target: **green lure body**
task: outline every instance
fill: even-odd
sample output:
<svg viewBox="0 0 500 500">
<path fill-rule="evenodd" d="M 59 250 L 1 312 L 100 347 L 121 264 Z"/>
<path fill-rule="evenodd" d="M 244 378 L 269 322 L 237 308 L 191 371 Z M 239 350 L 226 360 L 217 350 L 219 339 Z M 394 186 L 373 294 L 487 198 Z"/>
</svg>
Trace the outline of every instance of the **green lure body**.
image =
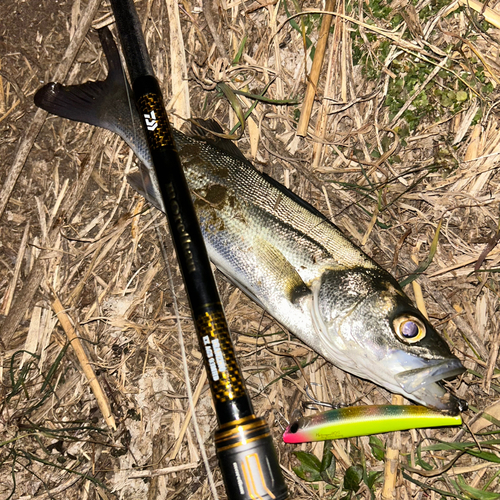
<svg viewBox="0 0 500 500">
<path fill-rule="evenodd" d="M 322 412 L 312 416 L 301 418 L 291 423 L 287 428 L 283 436 L 284 443 L 299 443 L 347 438 L 409 429 L 448 426 L 458 426 L 463 423 L 460 414 L 452 415 L 433 410 L 422 406 L 410 405 L 369 405 L 343 408 Z"/>
</svg>

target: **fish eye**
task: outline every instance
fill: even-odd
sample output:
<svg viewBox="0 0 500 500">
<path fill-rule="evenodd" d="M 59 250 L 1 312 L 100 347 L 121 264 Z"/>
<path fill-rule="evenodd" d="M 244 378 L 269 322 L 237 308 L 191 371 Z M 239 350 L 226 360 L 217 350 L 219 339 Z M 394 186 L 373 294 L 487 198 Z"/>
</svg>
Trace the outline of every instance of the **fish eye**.
<svg viewBox="0 0 500 500">
<path fill-rule="evenodd" d="M 407 343 L 414 343 L 418 342 L 424 338 L 426 334 L 426 330 L 425 326 L 421 320 L 414 316 L 405 315 L 394 319 L 393 324 L 394 329 L 399 339 Z"/>
</svg>

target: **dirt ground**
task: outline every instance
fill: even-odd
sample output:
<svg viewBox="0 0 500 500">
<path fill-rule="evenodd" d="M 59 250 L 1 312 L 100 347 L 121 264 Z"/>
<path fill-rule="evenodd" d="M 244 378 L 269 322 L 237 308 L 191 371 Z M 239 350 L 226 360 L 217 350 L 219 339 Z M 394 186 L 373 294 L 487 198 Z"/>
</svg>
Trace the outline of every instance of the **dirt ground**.
<svg viewBox="0 0 500 500">
<path fill-rule="evenodd" d="M 188 117 L 216 118 L 228 131 L 239 122 L 229 103 L 216 86 L 219 81 L 248 94 L 265 94 L 272 102 L 258 102 L 237 145 L 256 167 L 280 181 L 331 218 L 346 235 L 401 282 L 419 270 L 423 273 L 404 292 L 424 305 L 430 318 L 468 370 L 448 387 L 470 405 L 463 428 L 418 430 L 338 441 L 294 446 L 281 443 L 281 434 L 296 408 L 312 415 L 311 400 L 342 405 L 390 404 L 390 392 L 335 368 L 285 330 L 218 272 L 216 276 L 254 410 L 270 424 L 291 498 L 500 498 L 498 434 L 500 414 L 497 360 L 499 345 L 499 155 L 500 149 L 498 98 L 500 36 L 490 14 L 428 1 L 337 3 L 330 36 L 306 138 L 295 135 L 311 66 L 310 48 L 317 45 L 321 14 L 315 13 L 287 20 L 300 7 L 297 2 L 181 1 L 137 1 L 151 55 L 174 125 L 180 128 Z M 96 29 L 113 23 L 108 4 L 91 1 L 2 0 L 0 10 L 0 499 L 213 499 L 202 453 L 205 449 L 218 496 L 226 497 L 211 438 L 216 422 L 198 344 L 164 217 L 130 188 L 124 176 L 137 165 L 127 145 L 112 133 L 38 112 L 32 100 L 37 89 L 56 78 L 68 85 L 103 78 L 107 70 Z M 74 327 L 104 394 L 101 407 L 83 371 L 82 365 L 54 312 L 58 311 Z M 177 327 L 181 324 L 202 444 L 192 428 Z M 323 457 L 330 447 L 336 462 L 336 473 L 311 482 L 315 464 L 306 469 L 307 456 Z M 375 443 L 400 452 L 398 474 L 387 473 Z M 103 418 L 102 405 L 108 404 L 116 425 Z M 249 95 L 240 97 L 245 111 L 255 102 Z M 318 9 L 314 2 L 304 2 L 300 10 Z M 488 409 L 489 421 L 477 418 Z"/>
</svg>

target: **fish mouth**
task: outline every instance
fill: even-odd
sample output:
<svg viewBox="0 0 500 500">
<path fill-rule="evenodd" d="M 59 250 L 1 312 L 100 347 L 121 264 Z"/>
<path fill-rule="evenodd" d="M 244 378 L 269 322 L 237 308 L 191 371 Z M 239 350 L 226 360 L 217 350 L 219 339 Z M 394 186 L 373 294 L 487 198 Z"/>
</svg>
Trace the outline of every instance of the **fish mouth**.
<svg viewBox="0 0 500 500">
<path fill-rule="evenodd" d="M 444 359 L 439 360 L 423 360 L 427 365 L 420 368 L 412 369 L 400 373 L 395 376 L 397 381 L 406 392 L 413 393 L 425 386 L 444 379 L 452 378 L 463 373 L 466 369 L 458 359 Z"/>
<path fill-rule="evenodd" d="M 441 383 L 443 380 L 452 378 L 465 372 L 466 369 L 458 359 L 438 359 L 436 360 L 423 360 L 425 366 L 418 368 L 407 370 L 395 375 L 395 379 L 403 390 L 410 398 L 427 406 L 452 413 L 457 413 L 466 409 L 467 403 L 447 392 Z"/>
</svg>

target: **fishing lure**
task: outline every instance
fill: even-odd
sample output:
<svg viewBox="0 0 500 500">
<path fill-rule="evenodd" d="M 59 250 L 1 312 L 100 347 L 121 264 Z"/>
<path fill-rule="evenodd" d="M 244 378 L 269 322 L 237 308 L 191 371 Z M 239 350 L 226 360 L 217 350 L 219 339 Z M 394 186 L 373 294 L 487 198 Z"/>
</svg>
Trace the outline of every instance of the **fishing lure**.
<svg viewBox="0 0 500 500">
<path fill-rule="evenodd" d="M 302 417 L 292 422 L 284 432 L 283 439 L 285 443 L 301 443 L 354 437 L 408 429 L 449 426 L 458 426 L 462 424 L 461 414 L 450 415 L 421 406 L 413 405 L 369 405 L 363 406 L 349 407 L 322 412 L 308 417 Z"/>
</svg>

